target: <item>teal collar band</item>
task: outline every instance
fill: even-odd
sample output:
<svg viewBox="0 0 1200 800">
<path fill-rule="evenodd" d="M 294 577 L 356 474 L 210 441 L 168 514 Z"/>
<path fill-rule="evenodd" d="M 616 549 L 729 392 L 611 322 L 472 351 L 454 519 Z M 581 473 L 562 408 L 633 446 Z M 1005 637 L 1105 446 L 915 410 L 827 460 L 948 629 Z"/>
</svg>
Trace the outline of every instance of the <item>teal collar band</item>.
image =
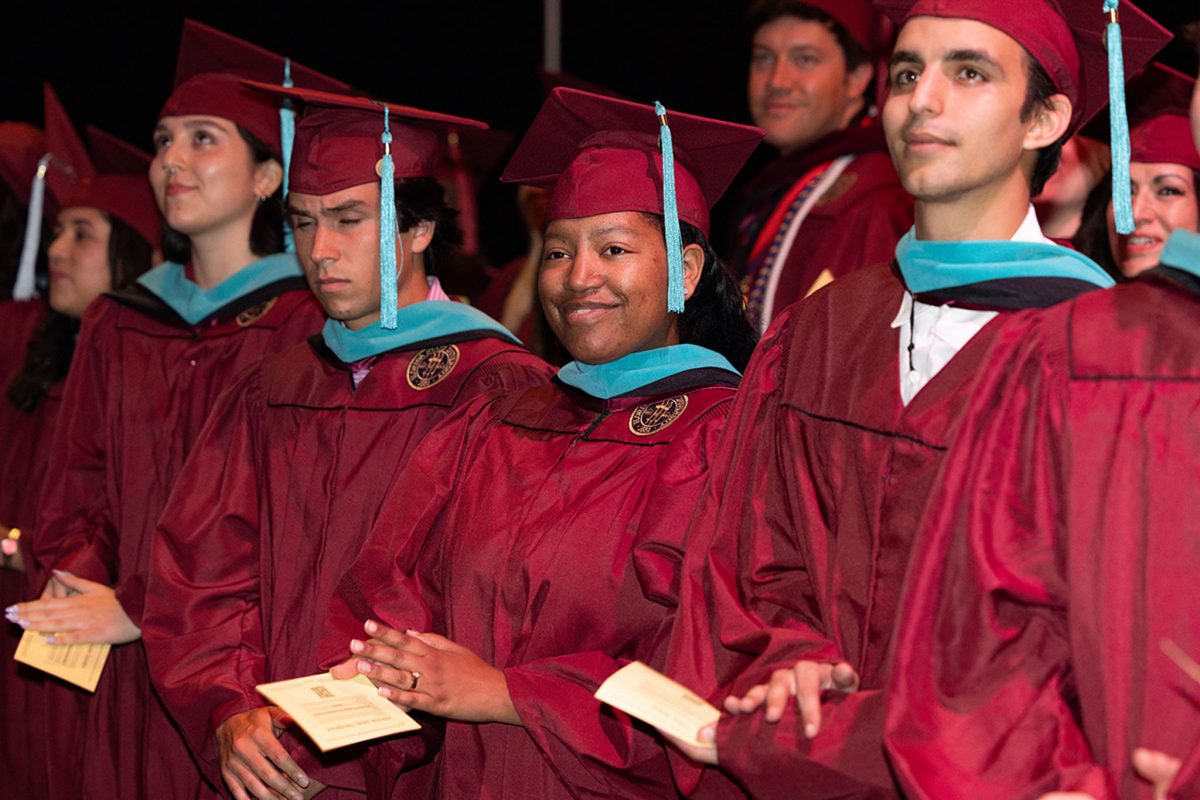
<svg viewBox="0 0 1200 800">
<path fill-rule="evenodd" d="M 561 368 L 557 374 L 559 380 L 596 398 L 607 399 L 631 393 L 640 388 L 689 370 L 712 368 L 728 371 L 736 375 L 740 374 L 722 355 L 703 347 L 685 344 L 632 353 L 610 362 L 595 365 L 573 361 Z"/>
<path fill-rule="evenodd" d="M 138 280 L 139 284 L 159 298 L 189 324 L 194 325 L 208 318 L 234 301 L 268 285 L 284 279 L 302 277 L 303 273 L 295 256 L 287 253 L 276 253 L 249 264 L 213 288 L 205 290 L 186 277 L 184 265 L 173 262 L 165 262 L 143 274 Z"/>
<path fill-rule="evenodd" d="M 917 240 L 914 229 L 910 229 L 896 246 L 896 258 L 906 286 L 911 293 L 919 294 L 1010 278 L 1065 278 L 1091 283 L 1099 287 L 1111 287 L 1115 282 L 1099 265 L 1080 253 L 1065 247 L 1045 242 L 1011 241 L 968 241 L 954 242 Z"/>
<path fill-rule="evenodd" d="M 391 329 L 383 328 L 378 321 L 357 331 L 351 330 L 335 320 L 327 320 L 322 330 L 322 338 L 331 351 L 344 363 L 350 364 L 389 351 L 404 349 L 415 343 L 439 339 L 471 331 L 489 331 L 519 344 L 519 340 L 492 318 L 477 309 L 461 303 L 442 300 L 428 300 L 397 309 L 397 328 Z"/>
</svg>

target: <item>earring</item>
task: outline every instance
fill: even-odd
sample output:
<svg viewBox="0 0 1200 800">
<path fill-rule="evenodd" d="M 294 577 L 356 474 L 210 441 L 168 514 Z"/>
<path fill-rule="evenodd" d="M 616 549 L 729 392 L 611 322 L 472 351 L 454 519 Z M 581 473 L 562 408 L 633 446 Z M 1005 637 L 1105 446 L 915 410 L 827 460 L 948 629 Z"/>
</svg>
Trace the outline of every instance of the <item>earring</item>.
<svg viewBox="0 0 1200 800">
<path fill-rule="evenodd" d="M 259 204 L 264 203 L 268 199 L 268 195 L 256 195 L 256 199 Z"/>
</svg>

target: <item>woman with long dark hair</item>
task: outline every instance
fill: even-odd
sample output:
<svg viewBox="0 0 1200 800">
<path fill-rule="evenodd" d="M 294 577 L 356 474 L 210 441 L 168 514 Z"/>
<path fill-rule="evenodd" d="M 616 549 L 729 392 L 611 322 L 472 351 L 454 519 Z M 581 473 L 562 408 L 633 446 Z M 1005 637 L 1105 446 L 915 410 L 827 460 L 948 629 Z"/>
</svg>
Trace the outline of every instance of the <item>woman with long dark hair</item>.
<svg viewBox="0 0 1200 800">
<path fill-rule="evenodd" d="M 151 688 L 140 633 L 150 538 L 178 473 L 217 395 L 240 370 L 268 354 L 293 346 L 319 329 L 325 316 L 308 291 L 295 255 L 284 252 L 280 198 L 284 161 L 279 105 L 243 88 L 241 78 L 284 81 L 285 59 L 194 23 L 186 23 L 174 90 L 159 114 L 149 179 L 165 225 L 162 245 L 167 261 L 141 276 L 131 289 L 100 298 L 85 315 L 51 452 L 51 479 L 43 492 L 34 554 L 50 579 L 41 599 L 10 609 L 10 618 L 31 630 L 53 632 L 52 644 L 105 643 L 113 646 L 95 692 L 87 701 L 77 752 L 55 768 L 50 796 L 107 796 L 129 798 L 189 798 L 210 792 L 177 730 Z M 322 82 L 321 76 L 292 63 L 291 76 L 298 84 Z"/>
<path fill-rule="evenodd" d="M 595 686 L 629 658 L 657 664 L 670 607 L 659 601 L 660 576 L 642 573 L 633 553 L 648 540 L 679 537 L 705 478 L 707 462 L 754 342 L 735 281 L 707 243 L 709 210 L 763 134 L 759 129 L 675 113 L 669 117 L 646 106 L 559 87 L 552 93 L 514 156 L 503 179 L 552 186 L 538 287 L 547 320 L 573 358 L 549 385 L 474 402 L 431 433 L 395 484 L 371 537 L 335 597 L 324 654 L 341 678 L 366 673 L 395 703 L 445 719 L 445 739 L 433 768 L 408 772 L 418 737 L 379 746 L 366 762 L 382 779 L 378 796 L 409 796 L 435 773 L 438 797 L 675 797 L 665 752 L 657 738 L 593 700 Z"/>
<path fill-rule="evenodd" d="M 1153 64 L 1131 87 L 1130 96 L 1136 98 L 1130 112 L 1132 121 L 1142 117 L 1130 134 L 1131 154 L 1130 172 L 1134 229 L 1130 234 L 1119 234 L 1115 227 L 1112 199 L 1112 176 L 1108 174 L 1091 193 L 1085 205 L 1080 229 L 1073 241 L 1074 246 L 1102 266 L 1119 282 L 1131 279 L 1140 273 L 1158 266 L 1160 254 L 1173 230 L 1200 231 L 1200 155 L 1194 143 L 1188 117 L 1188 108 L 1195 80 L 1159 64 Z"/>
<path fill-rule="evenodd" d="M 8 308 L 20 306 L 19 316 L 39 319 L 29 335 L 12 343 L 23 356 L 20 366 L 3 376 L 3 393 L 0 397 L 0 476 L 0 590 L 6 607 L 25 598 L 38 588 L 29 548 L 36 531 L 37 497 L 46 477 L 52 434 L 62 400 L 63 385 L 73 357 L 80 321 L 87 307 L 101 294 L 127 285 L 150 267 L 160 219 L 146 180 L 102 173 L 78 186 L 70 197 L 58 197 L 59 211 L 47 251 L 49 286 L 47 300 L 6 303 L 0 314 L 9 321 Z M 15 797 L 36 797 L 45 795 L 47 744 L 59 740 L 46 726 L 30 724 L 30 715 L 40 708 L 42 687 L 31 672 L 12 661 L 22 629 L 9 625 L 3 640 L 0 675 L 0 695 L 5 709 L 2 738 L 9 743 L 22 742 L 22 748 L 6 747 L 0 755 L 6 788 Z M 55 131 L 51 139 L 76 136 L 74 130 Z M 58 697 L 61 703 L 72 706 L 76 697 Z M 98 162 L 104 154 L 93 150 Z"/>
</svg>

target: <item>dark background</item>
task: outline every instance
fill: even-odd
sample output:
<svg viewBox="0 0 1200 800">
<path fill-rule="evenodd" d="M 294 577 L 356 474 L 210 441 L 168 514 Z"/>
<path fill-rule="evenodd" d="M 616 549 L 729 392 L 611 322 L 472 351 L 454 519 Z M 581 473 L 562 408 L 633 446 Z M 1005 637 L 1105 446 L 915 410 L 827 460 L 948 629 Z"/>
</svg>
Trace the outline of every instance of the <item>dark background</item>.
<svg viewBox="0 0 1200 800">
<path fill-rule="evenodd" d="M 542 3 L 536 0 L 410 2 L 370 0 L 311 0 L 303 4 L 272 1 L 140 3 L 8 0 L 0 24 L 0 119 L 20 119 L 41 125 L 41 81 L 50 80 L 78 128 L 90 122 L 147 149 L 158 110 L 172 88 L 176 49 L 183 19 L 188 16 L 292 58 L 387 100 L 482 119 L 495 127 L 520 134 L 541 105 L 542 93 L 536 70 L 542 62 Z M 749 121 L 745 105 L 745 75 L 749 49 L 744 0 L 720 2 L 659 2 L 652 0 L 562 0 L 562 69 L 639 101 L 661 100 L 670 108 L 739 121 Z M 1200 15 L 1198 0 L 1145 0 L 1140 5 L 1173 31 Z M 518 227 L 515 216 L 485 233 L 484 244 L 496 261 L 521 248 L 519 230 L 510 235 L 494 229 Z M 481 215 L 492 222 L 511 208 L 510 195 L 494 187 L 481 196 Z M 1195 48 L 1179 45 L 1164 56 L 1168 63 L 1195 75 Z"/>
</svg>

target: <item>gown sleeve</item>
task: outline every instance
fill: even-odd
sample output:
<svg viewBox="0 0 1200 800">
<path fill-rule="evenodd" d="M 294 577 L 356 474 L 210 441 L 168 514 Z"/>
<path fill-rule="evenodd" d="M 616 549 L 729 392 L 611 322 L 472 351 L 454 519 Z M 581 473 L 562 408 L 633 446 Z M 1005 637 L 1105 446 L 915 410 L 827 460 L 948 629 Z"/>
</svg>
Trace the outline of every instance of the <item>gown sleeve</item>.
<svg viewBox="0 0 1200 800">
<path fill-rule="evenodd" d="M 105 444 L 107 429 L 117 421 L 109 419 L 105 393 L 109 384 L 111 337 L 114 309 L 103 299 L 86 312 L 65 386 L 61 410 L 52 440 L 48 473 L 41 496 L 38 535 L 34 543 L 34 556 L 42 573 L 58 568 L 92 581 L 112 585 L 117 577 L 117 536 L 108 494 L 108 455 Z M 141 618 L 130 613 L 136 624 Z"/>
<path fill-rule="evenodd" d="M 664 669 L 666 645 L 675 606 L 672 597 L 676 590 L 679 552 L 687 522 L 708 474 L 708 464 L 728 408 L 727 400 L 694 422 L 687 434 L 674 441 L 660 458 L 629 528 L 633 533 L 631 557 L 621 595 L 644 597 L 661 606 L 661 617 L 653 631 L 622 653 L 597 652 L 571 653 L 505 668 L 510 696 L 525 729 L 560 779 L 586 797 L 659 797 L 673 794 L 672 780 L 663 742 L 653 729 L 594 699 L 594 692 L 613 672 L 635 659 L 659 670 Z"/>
<path fill-rule="evenodd" d="M 214 785 L 223 786 L 215 730 L 232 715 L 266 705 L 254 688 L 266 678 L 260 590 L 260 478 L 257 458 L 259 433 L 253 421 L 262 415 L 253 409 L 262 403 L 257 368 L 252 368 L 221 393 L 179 476 L 151 544 L 150 583 L 143 622 L 143 635 L 155 685 Z"/>
<path fill-rule="evenodd" d="M 973 393 L 963 426 L 948 455 L 914 548 L 890 681 L 885 741 L 901 782 L 912 797 L 1035 798 L 1049 791 L 1081 791 L 1098 798 L 1115 796 L 1111 779 L 1096 763 L 1068 702 L 1073 692 L 1066 608 L 1068 586 L 1060 553 L 1067 492 L 1060 442 L 1064 435 L 1063 378 L 1067 368 L 1044 356 L 1035 316 L 1007 327 L 986 362 L 989 366 Z"/>
<path fill-rule="evenodd" d="M 351 658 L 350 639 L 364 639 L 363 623 L 371 618 L 399 630 L 444 631 L 440 602 L 441 588 L 435 580 L 420 580 L 415 573 L 418 564 L 436 562 L 438 522 L 451 498 L 477 426 L 483 423 L 494 394 L 473 400 L 445 417 L 422 441 L 386 495 L 377 520 L 357 559 L 340 582 L 331 600 L 318 650 L 319 668 L 327 669 Z M 441 719 L 416 712 L 412 714 L 422 729 L 371 745 L 362 762 L 368 786 L 394 795 L 398 792 L 419 796 L 426 791 L 433 777 L 431 769 L 418 769 L 438 754 L 445 725 Z"/>
<path fill-rule="evenodd" d="M 823 629 L 811 567 L 813 555 L 801 532 L 804 525 L 822 522 L 822 511 L 811 489 L 798 495 L 794 487 L 811 487 L 809 465 L 790 443 L 803 440 L 791 427 L 798 424 L 783 399 L 796 318 L 794 308 L 776 319 L 760 344 L 743 378 L 705 489 L 691 518 L 679 592 L 679 611 L 669 645 L 666 672 L 720 708 L 726 695 L 739 694 L 766 680 L 774 670 L 802 659 L 833 662 L 841 658 L 836 645 Z M 729 779 L 743 770 L 702 768 L 673 751 L 672 764 L 679 790 L 692 797 L 721 797 L 737 791 Z M 724 718 L 718 732 L 725 745 L 718 748 L 722 762 L 756 758 L 760 749 L 777 741 L 775 728 L 746 739 L 748 720 Z M 738 737 L 725 737 L 725 731 L 737 730 Z"/>
</svg>

